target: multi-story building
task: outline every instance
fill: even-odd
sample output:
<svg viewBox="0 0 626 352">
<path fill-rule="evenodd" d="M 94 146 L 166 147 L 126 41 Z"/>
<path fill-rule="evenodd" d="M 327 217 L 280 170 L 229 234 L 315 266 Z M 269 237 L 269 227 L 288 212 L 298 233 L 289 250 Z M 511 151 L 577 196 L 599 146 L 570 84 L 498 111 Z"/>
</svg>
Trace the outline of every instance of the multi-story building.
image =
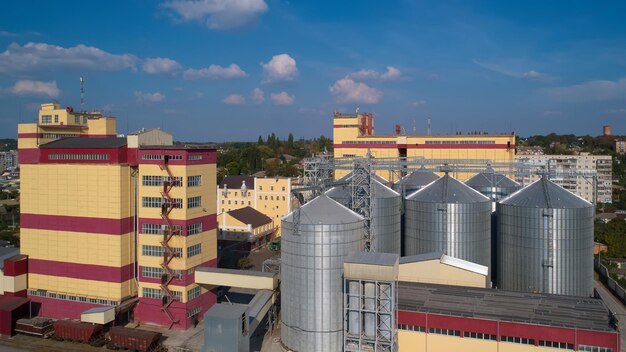
<svg viewBox="0 0 626 352">
<path fill-rule="evenodd" d="M 624 140 L 615 139 L 615 152 L 620 155 L 626 154 L 626 141 Z"/>
<path fill-rule="evenodd" d="M 586 152 L 579 155 L 519 155 L 514 158 L 516 162 L 524 163 L 536 167 L 543 167 L 545 171 L 555 176 L 551 180 L 568 190 L 576 194 L 590 202 L 605 203 L 612 203 L 612 157 L 608 155 L 590 155 Z M 523 185 L 527 185 L 539 179 L 541 176 L 537 174 L 531 174 L 527 175 L 518 175 L 516 180 Z M 597 173 L 597 179 L 595 188 L 593 177 L 587 177 L 583 175 L 586 172 Z"/>
<path fill-rule="evenodd" d="M 58 104 L 42 104 L 37 123 L 18 125 L 18 145 L 21 167 L 21 254 L 28 256 L 28 295 L 39 307 L 38 314 L 55 318 L 80 318 L 81 312 L 94 307 L 115 307 L 117 314 L 133 309 L 138 296 L 134 320 L 186 328 L 215 302 L 215 295 L 194 284 L 193 271 L 198 266 L 214 266 L 216 262 L 216 217 L 215 200 L 216 155 L 214 149 L 171 146 L 166 135 L 159 139 L 163 145 L 149 146 L 139 133 L 128 138 L 116 138 L 115 119 L 94 113 L 75 113 L 71 108 L 61 109 Z"/>
<path fill-rule="evenodd" d="M 269 242 L 273 237 L 275 229 L 273 219 L 247 205 L 246 207 L 224 212 L 219 215 L 218 224 L 219 222 L 218 247 L 222 247 L 237 243 L 245 242 L 247 249 L 252 250 L 262 246 Z"/>
<path fill-rule="evenodd" d="M 18 159 L 18 155 L 16 150 L 9 150 L 11 151 L 6 151 L 0 152 L 0 171 L 11 168 L 16 168 L 19 166 Z"/>
<path fill-rule="evenodd" d="M 291 196 L 291 192 L 294 179 L 286 177 L 263 177 L 263 178 L 248 176 L 226 176 L 218 186 L 217 195 L 217 208 L 219 214 L 233 210 L 243 208 L 249 206 L 271 218 L 275 226 L 275 235 L 280 237 L 280 219 L 285 215 L 291 212 L 293 208 L 293 199 Z"/>
<path fill-rule="evenodd" d="M 368 113 L 348 114 L 335 113 L 333 119 L 334 158 L 361 156 L 366 156 L 368 149 L 374 158 L 384 158 L 421 157 L 429 159 L 444 159 L 449 160 L 460 159 L 483 160 L 495 162 L 500 161 L 509 162 L 513 161 L 515 154 L 515 134 L 497 135 L 492 134 L 442 135 L 401 135 L 398 128 L 395 135 L 374 135 L 374 116 Z M 403 175 L 390 172 L 376 171 L 379 175 L 391 181 L 396 181 Z M 336 170 L 334 178 L 338 179 L 346 174 L 350 170 Z M 461 174 L 456 176 L 462 180 L 473 174 Z"/>
</svg>

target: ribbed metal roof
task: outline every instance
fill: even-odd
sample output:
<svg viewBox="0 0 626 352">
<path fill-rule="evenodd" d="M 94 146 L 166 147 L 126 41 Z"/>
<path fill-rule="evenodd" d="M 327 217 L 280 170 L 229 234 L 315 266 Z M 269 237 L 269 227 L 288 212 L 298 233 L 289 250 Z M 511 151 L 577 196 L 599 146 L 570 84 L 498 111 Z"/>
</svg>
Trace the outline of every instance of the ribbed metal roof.
<svg viewBox="0 0 626 352">
<path fill-rule="evenodd" d="M 438 203 L 460 203 L 464 204 L 468 203 L 489 202 L 490 199 L 468 186 L 446 174 L 442 177 L 407 197 L 407 200 L 411 200 L 423 202 Z"/>
<path fill-rule="evenodd" d="M 520 190 L 500 202 L 502 204 L 534 208 L 552 208 L 559 209 L 582 208 L 592 207 L 593 205 L 589 202 L 549 180 L 544 176 L 539 180 Z"/>
<path fill-rule="evenodd" d="M 403 185 L 420 187 L 425 186 L 440 178 L 440 176 L 435 173 L 431 171 L 419 169 L 419 170 L 413 172 L 403 178 L 396 183 L 398 185 Z"/>
<path fill-rule="evenodd" d="M 358 214 L 325 195 L 320 195 L 300 208 L 300 224 L 320 224 L 329 225 L 355 223 L 355 222 L 362 221 L 364 218 Z M 284 217 L 283 220 L 293 223 L 294 211 Z"/>
<path fill-rule="evenodd" d="M 338 199 L 351 198 L 352 196 L 350 186 L 351 185 L 335 186 L 324 193 L 334 199 Z M 397 197 L 400 195 L 397 192 L 376 180 L 374 183 L 375 190 L 374 191 L 374 197 L 379 198 L 384 198 Z"/>
<path fill-rule="evenodd" d="M 384 253 L 364 252 L 353 252 L 344 259 L 344 263 L 363 264 L 375 265 L 388 266 L 393 266 L 397 264 L 399 260 L 399 254 Z"/>
<path fill-rule="evenodd" d="M 375 179 L 379 182 L 383 184 L 387 184 L 389 181 L 382 177 L 376 174 L 373 174 Z M 339 179 L 336 181 L 346 181 L 352 178 L 353 172 L 352 170 L 351 172 L 350 172 Z"/>
<path fill-rule="evenodd" d="M 465 181 L 465 184 L 471 187 L 490 187 L 509 188 L 513 188 L 521 186 L 516 182 L 501 174 L 492 172 L 482 172 L 473 176 Z"/>
</svg>

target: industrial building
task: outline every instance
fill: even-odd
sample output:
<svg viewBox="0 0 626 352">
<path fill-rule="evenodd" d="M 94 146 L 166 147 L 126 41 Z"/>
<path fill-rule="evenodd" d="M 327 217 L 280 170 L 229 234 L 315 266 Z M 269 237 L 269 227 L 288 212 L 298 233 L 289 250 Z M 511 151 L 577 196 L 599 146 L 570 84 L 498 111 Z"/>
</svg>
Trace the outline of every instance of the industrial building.
<svg viewBox="0 0 626 352">
<path fill-rule="evenodd" d="M 588 153 L 580 153 L 580 155 L 520 155 L 515 157 L 515 161 L 544 168 L 546 173 L 556 175 L 550 179 L 569 191 L 578 195 L 590 202 L 595 203 L 612 203 L 612 157 L 609 155 L 591 155 Z M 536 173 L 529 173 L 522 175 L 518 175 L 515 180 L 523 185 L 528 185 L 541 177 Z"/>
<path fill-rule="evenodd" d="M 288 177 L 259 177 L 249 176 L 227 175 L 217 187 L 217 198 L 218 222 L 222 213 L 249 206 L 271 218 L 275 226 L 275 236 L 279 237 L 282 231 L 280 225 L 280 219 L 287 214 L 292 211 L 294 204 L 292 197 L 292 188 L 296 180 Z"/>
<path fill-rule="evenodd" d="M 159 130 L 142 130 L 123 138 L 117 138 L 115 119 L 97 113 L 77 112 L 54 103 L 41 105 L 37 123 L 18 124 L 18 150 L 21 167 L 21 254 L 28 257 L 28 278 L 26 295 L 35 303 L 37 313 L 47 317 L 80 319 L 81 313 L 95 307 L 114 307 L 118 316 L 131 316 L 137 321 L 179 328 L 191 326 L 215 301 L 215 295 L 194 283 L 193 270 L 199 266 L 216 266 L 216 215 L 215 200 L 216 151 L 210 148 L 174 146 L 170 135 Z"/>
<path fill-rule="evenodd" d="M 245 249 L 252 250 L 256 249 L 270 242 L 274 237 L 275 226 L 271 218 L 247 205 L 246 207 L 224 212 L 219 214 L 218 223 L 219 230 L 218 233 L 218 248 L 223 248 L 227 246 L 242 242 L 246 243 Z"/>
<path fill-rule="evenodd" d="M 374 116 L 370 113 L 363 113 L 349 114 L 335 113 L 333 117 L 333 144 L 335 158 L 354 157 L 364 157 L 369 150 L 374 158 L 396 158 L 419 157 L 427 159 L 454 160 L 460 159 L 475 160 L 490 160 L 494 162 L 512 162 L 515 155 L 515 134 L 467 134 L 445 135 L 403 135 L 398 128 L 395 135 L 374 135 Z M 377 174 L 394 183 L 407 174 L 405 169 L 395 173 L 391 170 L 379 170 Z M 337 179 L 345 175 L 348 170 L 336 170 L 335 177 Z M 462 181 L 471 175 L 463 173 L 456 176 Z"/>
</svg>

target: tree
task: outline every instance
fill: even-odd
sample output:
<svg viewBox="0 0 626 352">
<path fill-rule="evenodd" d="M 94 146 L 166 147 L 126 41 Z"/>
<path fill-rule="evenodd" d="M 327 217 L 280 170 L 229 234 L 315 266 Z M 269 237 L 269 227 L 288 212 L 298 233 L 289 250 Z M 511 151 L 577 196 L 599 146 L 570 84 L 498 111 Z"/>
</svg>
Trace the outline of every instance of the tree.
<svg viewBox="0 0 626 352">
<path fill-rule="evenodd" d="M 257 144 L 259 145 L 263 145 L 264 143 L 262 136 L 260 136 L 259 135 Z"/>
<path fill-rule="evenodd" d="M 234 162 L 228 162 L 230 163 L 226 164 L 226 168 L 228 172 L 229 175 L 239 175 L 239 165 L 237 162 L 233 161 Z"/>
<path fill-rule="evenodd" d="M 294 146 L 294 138 L 292 134 L 293 133 L 289 133 L 287 143 L 287 147 L 290 151 L 293 150 Z"/>
</svg>

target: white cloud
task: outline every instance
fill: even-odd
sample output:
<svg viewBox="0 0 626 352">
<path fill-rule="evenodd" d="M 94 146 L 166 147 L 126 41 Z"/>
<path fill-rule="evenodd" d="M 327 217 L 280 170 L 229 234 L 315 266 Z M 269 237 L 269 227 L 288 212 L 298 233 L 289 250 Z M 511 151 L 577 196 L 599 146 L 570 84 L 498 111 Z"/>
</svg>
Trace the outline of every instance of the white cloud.
<svg viewBox="0 0 626 352">
<path fill-rule="evenodd" d="M 617 109 L 610 109 L 608 112 L 612 114 L 617 114 L 626 113 L 626 108 L 619 108 Z"/>
<path fill-rule="evenodd" d="M 196 69 L 189 69 L 185 70 L 183 75 L 185 79 L 192 80 L 204 78 L 207 79 L 231 79 L 247 77 L 247 75 L 239 66 L 235 64 L 231 64 L 226 67 L 211 64 L 208 68 Z"/>
<path fill-rule="evenodd" d="M 382 97 L 382 92 L 365 84 L 366 83 L 356 82 L 349 78 L 344 78 L 337 81 L 331 86 L 329 88 L 330 93 L 333 95 L 338 102 L 358 102 L 370 104 L 378 103 Z"/>
<path fill-rule="evenodd" d="M 244 97 L 240 95 L 235 94 L 231 94 L 223 99 L 223 103 L 227 104 L 228 105 L 242 105 L 246 102 Z"/>
<path fill-rule="evenodd" d="M 544 111 L 543 114 L 545 116 L 562 116 L 563 114 L 563 112 L 559 111 Z"/>
<path fill-rule="evenodd" d="M 0 31 L 0 37 L 12 37 L 17 36 L 17 33 L 15 33 L 7 31 Z"/>
<path fill-rule="evenodd" d="M 150 58 L 146 59 L 143 63 L 143 69 L 145 73 L 152 74 L 173 74 L 181 69 L 182 67 L 179 63 L 174 60 L 167 58 Z"/>
<path fill-rule="evenodd" d="M 533 70 L 529 70 L 531 71 L 524 72 L 522 76 L 526 79 L 533 79 L 540 78 L 545 76 L 545 74 Z"/>
<path fill-rule="evenodd" d="M 66 48 L 59 46 L 42 43 L 34 43 L 30 42 L 23 46 L 13 43 L 5 51 L 0 54 L 0 73 L 7 73 L 28 72 L 36 70 L 48 70 L 60 68 L 86 69 L 104 71 L 113 71 L 127 69 L 135 69 L 138 61 L 136 56 L 129 54 L 112 54 L 95 47 L 87 46 L 81 44 L 73 47 Z"/>
<path fill-rule="evenodd" d="M 402 78 L 402 73 L 398 68 L 391 66 L 387 66 L 385 72 L 381 73 L 377 71 L 370 69 L 365 69 L 352 73 L 348 74 L 347 77 L 356 80 L 379 80 L 377 79 L 386 80 L 397 80 Z"/>
<path fill-rule="evenodd" d="M 554 100 L 564 102 L 602 101 L 622 99 L 626 96 L 626 76 L 616 81 L 606 80 L 598 80 L 590 81 L 575 85 L 559 87 L 547 88 L 539 90 L 540 93 Z"/>
<path fill-rule="evenodd" d="M 135 91 L 134 94 L 138 102 L 142 104 L 150 104 L 162 102 L 165 98 L 165 97 L 166 96 L 159 92 L 152 93 L 137 91 Z"/>
<path fill-rule="evenodd" d="M 416 107 L 421 107 L 427 104 L 427 101 L 423 100 L 417 100 L 419 101 L 415 101 L 411 103 L 411 106 Z"/>
<path fill-rule="evenodd" d="M 530 70 L 523 72 L 503 66 L 498 64 L 481 62 L 475 59 L 472 61 L 477 65 L 487 70 L 498 73 L 502 75 L 508 76 L 513 78 L 529 80 L 533 80 L 541 82 L 554 82 L 559 80 L 559 77 L 549 75 L 545 73 L 539 72 L 535 70 Z M 509 66 L 516 66 L 518 67 L 522 65 L 518 63 L 516 64 L 512 64 Z"/>
<path fill-rule="evenodd" d="M 56 81 L 48 82 L 37 81 L 27 80 L 20 80 L 15 83 L 15 85 L 9 89 L 13 94 L 22 95 L 27 95 L 46 96 L 50 98 L 55 98 L 60 95 L 60 91 L 57 85 Z"/>
<path fill-rule="evenodd" d="M 254 103 L 256 104 L 260 104 L 264 102 L 265 101 L 264 92 L 259 88 L 255 88 L 253 91 L 251 98 Z"/>
<path fill-rule="evenodd" d="M 293 81 L 298 75 L 298 71 L 296 61 L 292 57 L 287 54 L 281 54 L 277 55 L 274 55 L 268 63 L 261 63 L 264 74 L 264 81 L 265 83 L 281 81 Z"/>
<path fill-rule="evenodd" d="M 275 105 L 279 105 L 284 106 L 293 104 L 295 100 L 295 96 L 290 96 L 287 92 L 283 91 L 282 92 L 276 93 L 271 93 L 270 95 L 270 99 L 274 104 Z"/>
<path fill-rule="evenodd" d="M 171 10 L 176 13 L 178 19 L 185 21 L 197 21 L 205 23 L 210 29 L 224 30 L 244 27 L 254 22 L 264 13 L 269 9 L 264 0 L 172 0 L 164 3 L 163 7 Z"/>
</svg>

